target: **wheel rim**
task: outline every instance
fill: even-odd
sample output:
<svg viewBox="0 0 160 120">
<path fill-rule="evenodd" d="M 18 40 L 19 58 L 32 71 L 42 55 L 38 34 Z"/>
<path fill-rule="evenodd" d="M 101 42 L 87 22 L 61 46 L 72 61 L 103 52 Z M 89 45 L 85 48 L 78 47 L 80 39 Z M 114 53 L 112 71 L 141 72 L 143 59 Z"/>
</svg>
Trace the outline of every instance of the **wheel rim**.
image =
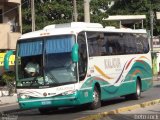
<svg viewBox="0 0 160 120">
<path fill-rule="evenodd" d="M 141 91 L 140 90 L 140 86 L 138 82 L 137 87 L 137 96 L 140 96 Z"/>
<path fill-rule="evenodd" d="M 97 104 L 99 100 L 99 96 L 97 92 L 95 90 L 93 94 L 94 103 Z"/>
</svg>

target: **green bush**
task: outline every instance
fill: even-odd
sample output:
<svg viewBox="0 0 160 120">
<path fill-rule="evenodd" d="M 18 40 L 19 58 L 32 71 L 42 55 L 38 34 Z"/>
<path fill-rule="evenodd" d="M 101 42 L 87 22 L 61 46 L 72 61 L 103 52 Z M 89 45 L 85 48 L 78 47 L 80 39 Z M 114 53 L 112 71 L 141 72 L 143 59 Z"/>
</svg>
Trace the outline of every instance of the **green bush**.
<svg viewBox="0 0 160 120">
<path fill-rule="evenodd" d="M 0 77 L 0 86 L 5 86 L 6 84 L 1 78 L 3 77 Z"/>
<path fill-rule="evenodd" d="M 7 88 L 9 92 L 9 95 L 13 95 L 11 94 L 15 93 L 16 89 L 15 88 L 15 72 L 11 71 L 10 71 L 3 73 L 1 78 L 2 80 L 5 84 L 5 85 Z"/>
<path fill-rule="evenodd" d="M 9 71 L 2 74 L 2 79 L 7 85 L 7 83 L 11 83 L 15 82 L 15 72 L 11 71 Z"/>
</svg>

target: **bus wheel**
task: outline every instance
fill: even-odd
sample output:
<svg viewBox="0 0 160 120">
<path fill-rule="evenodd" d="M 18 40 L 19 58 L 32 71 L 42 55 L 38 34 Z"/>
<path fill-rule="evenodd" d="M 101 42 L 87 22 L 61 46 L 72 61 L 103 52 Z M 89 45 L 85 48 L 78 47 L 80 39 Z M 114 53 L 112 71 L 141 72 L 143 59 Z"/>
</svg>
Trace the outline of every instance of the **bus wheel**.
<svg viewBox="0 0 160 120">
<path fill-rule="evenodd" d="M 128 101 L 128 99 L 132 99 L 136 100 L 140 99 L 141 95 L 141 87 L 140 80 L 137 80 L 136 85 L 136 92 L 134 94 L 126 95 L 125 97 Z"/>
<path fill-rule="evenodd" d="M 93 101 L 90 105 L 90 109 L 92 109 L 93 110 L 98 108 L 101 107 L 100 93 L 98 89 L 97 88 L 97 87 L 94 88 L 93 97 Z"/>
<path fill-rule="evenodd" d="M 141 95 L 141 87 L 140 80 L 137 80 L 136 85 L 136 94 L 135 92 L 132 96 L 132 98 L 136 100 L 140 99 Z"/>
</svg>

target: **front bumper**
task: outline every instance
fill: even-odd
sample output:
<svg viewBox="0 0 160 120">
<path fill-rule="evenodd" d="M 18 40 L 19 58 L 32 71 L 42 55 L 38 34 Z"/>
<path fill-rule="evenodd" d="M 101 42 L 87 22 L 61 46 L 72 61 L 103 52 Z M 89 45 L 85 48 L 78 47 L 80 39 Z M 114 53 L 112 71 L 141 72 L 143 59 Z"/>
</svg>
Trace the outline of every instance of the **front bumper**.
<svg viewBox="0 0 160 120">
<path fill-rule="evenodd" d="M 79 105 L 80 103 L 76 96 L 72 95 L 73 96 L 66 96 L 52 97 L 36 98 L 20 99 L 20 98 L 18 99 L 20 108 L 23 109 L 31 109 L 35 108 L 50 107 L 57 107 L 72 106 Z"/>
</svg>

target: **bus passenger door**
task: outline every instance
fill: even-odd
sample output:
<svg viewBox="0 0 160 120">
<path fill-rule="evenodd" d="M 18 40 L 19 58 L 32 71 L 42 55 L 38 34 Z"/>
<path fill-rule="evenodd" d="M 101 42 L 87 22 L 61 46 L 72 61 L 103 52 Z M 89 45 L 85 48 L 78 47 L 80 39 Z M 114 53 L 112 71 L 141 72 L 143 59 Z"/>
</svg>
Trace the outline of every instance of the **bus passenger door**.
<svg viewBox="0 0 160 120">
<path fill-rule="evenodd" d="M 78 35 L 77 40 L 79 47 L 79 60 L 78 64 L 79 74 L 79 79 L 80 81 L 84 80 L 87 72 L 87 66 L 88 62 L 87 64 L 88 59 L 87 54 L 87 48 L 86 43 L 85 34 L 86 33 L 82 32 Z"/>
</svg>

